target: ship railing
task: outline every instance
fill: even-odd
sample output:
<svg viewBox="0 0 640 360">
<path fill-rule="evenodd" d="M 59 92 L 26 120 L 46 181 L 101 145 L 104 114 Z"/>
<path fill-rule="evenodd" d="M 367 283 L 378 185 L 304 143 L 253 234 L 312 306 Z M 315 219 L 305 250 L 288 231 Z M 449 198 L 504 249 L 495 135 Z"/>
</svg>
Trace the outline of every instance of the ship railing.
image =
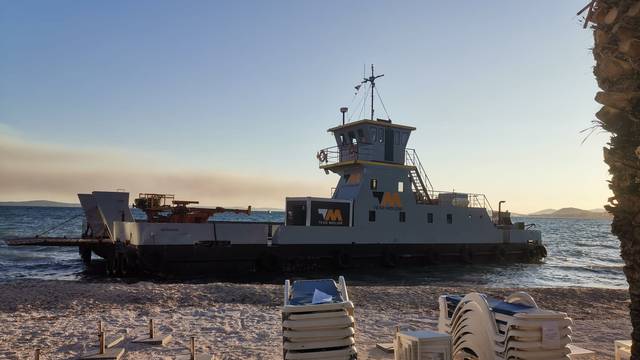
<svg viewBox="0 0 640 360">
<path fill-rule="evenodd" d="M 324 148 L 317 152 L 316 156 L 319 162 L 319 166 L 331 165 L 346 161 L 369 160 L 374 153 L 372 144 L 360 143 L 362 144 L 350 144 L 340 145 Z"/>
<path fill-rule="evenodd" d="M 490 203 L 485 194 L 475 193 L 467 193 L 447 191 L 440 191 L 436 190 L 432 192 L 433 196 L 434 202 L 439 202 L 440 195 L 443 194 L 451 195 L 451 198 L 453 201 L 452 205 L 456 206 L 476 208 L 483 208 L 487 210 L 489 216 L 493 216 L 494 211 L 493 210 Z"/>
<path fill-rule="evenodd" d="M 435 198 L 434 188 L 419 158 L 415 149 L 410 148 L 406 148 L 405 153 L 405 165 L 414 167 L 415 168 L 422 183 L 421 185 L 413 185 L 416 186 L 423 186 L 426 188 L 422 190 L 424 190 L 427 194 L 430 199 Z M 414 188 L 414 191 L 421 191 L 419 189 Z"/>
</svg>

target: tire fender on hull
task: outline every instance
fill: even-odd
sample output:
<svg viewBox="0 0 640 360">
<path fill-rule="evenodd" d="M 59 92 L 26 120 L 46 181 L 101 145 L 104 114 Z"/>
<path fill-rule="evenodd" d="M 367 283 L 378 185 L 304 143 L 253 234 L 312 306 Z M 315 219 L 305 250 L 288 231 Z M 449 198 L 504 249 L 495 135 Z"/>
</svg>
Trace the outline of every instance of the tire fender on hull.
<svg viewBox="0 0 640 360">
<path fill-rule="evenodd" d="M 508 252 L 506 246 L 502 245 L 499 245 L 496 247 L 496 251 L 495 255 L 498 261 L 502 263 L 507 262 L 508 260 Z"/>
<path fill-rule="evenodd" d="M 348 268 L 352 266 L 352 261 L 351 256 L 347 251 L 343 250 L 340 250 L 336 256 L 336 263 L 339 268 L 344 269 Z"/>
<path fill-rule="evenodd" d="M 459 256 L 462 261 L 463 262 L 469 264 L 473 263 L 473 258 L 474 256 L 473 251 L 469 245 L 463 245 L 460 250 Z"/>
</svg>

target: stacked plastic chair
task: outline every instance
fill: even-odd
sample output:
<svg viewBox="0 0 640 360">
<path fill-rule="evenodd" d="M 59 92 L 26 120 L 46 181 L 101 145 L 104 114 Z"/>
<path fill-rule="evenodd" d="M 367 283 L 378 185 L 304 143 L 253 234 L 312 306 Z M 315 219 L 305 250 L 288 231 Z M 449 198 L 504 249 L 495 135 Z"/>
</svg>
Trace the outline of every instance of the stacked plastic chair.
<svg viewBox="0 0 640 360">
<path fill-rule="evenodd" d="M 503 300 L 494 299 L 478 293 L 471 293 L 463 297 L 446 295 L 439 297 L 440 311 L 438 330 L 452 335 L 452 354 L 454 358 L 507 360 L 568 359 L 572 320 L 564 313 L 540 309 L 527 293 L 517 292 Z"/>
<path fill-rule="evenodd" d="M 357 351 L 355 345 L 355 335 L 354 308 L 353 304 L 349 299 L 344 278 L 340 275 L 338 283 L 331 279 L 294 281 L 292 285 L 287 279 L 284 288 L 284 305 L 282 311 L 283 343 L 283 358 L 287 360 L 326 359 L 331 360 L 348 360 L 357 359 Z M 321 303 L 314 303 L 314 294 L 326 295 Z"/>
<path fill-rule="evenodd" d="M 447 334 L 424 330 L 419 330 L 415 331 L 397 331 L 394 341 L 394 360 L 451 360 L 451 337 Z"/>
</svg>

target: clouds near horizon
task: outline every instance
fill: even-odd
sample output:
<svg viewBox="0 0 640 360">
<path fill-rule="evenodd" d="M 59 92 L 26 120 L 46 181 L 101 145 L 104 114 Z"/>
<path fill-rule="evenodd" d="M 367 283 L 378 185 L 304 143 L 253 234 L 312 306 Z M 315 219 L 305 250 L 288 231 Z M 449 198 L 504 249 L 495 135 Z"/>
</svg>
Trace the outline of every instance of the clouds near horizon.
<svg viewBox="0 0 640 360">
<path fill-rule="evenodd" d="M 283 207 L 285 196 L 327 196 L 329 191 L 328 184 L 286 177 L 278 178 L 268 177 L 248 171 L 238 174 L 183 167 L 178 159 L 158 155 L 142 154 L 121 149 L 73 148 L 58 144 L 50 144 L 31 141 L 0 129 L 0 200 L 11 200 L 45 199 L 57 201 L 75 202 L 77 193 L 105 190 L 125 189 L 133 194 L 140 192 L 173 193 L 178 199 L 199 200 L 201 204 L 227 206 Z"/>
</svg>

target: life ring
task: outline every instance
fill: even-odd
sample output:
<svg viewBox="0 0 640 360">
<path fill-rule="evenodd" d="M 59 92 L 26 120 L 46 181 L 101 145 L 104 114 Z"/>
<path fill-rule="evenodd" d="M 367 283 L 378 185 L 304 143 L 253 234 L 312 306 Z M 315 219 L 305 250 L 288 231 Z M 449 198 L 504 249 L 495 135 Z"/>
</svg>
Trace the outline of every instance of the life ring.
<svg viewBox="0 0 640 360">
<path fill-rule="evenodd" d="M 319 161 L 322 162 L 326 162 L 327 160 L 327 152 L 326 154 L 325 150 L 320 150 L 317 154 L 316 156 Z"/>
</svg>

